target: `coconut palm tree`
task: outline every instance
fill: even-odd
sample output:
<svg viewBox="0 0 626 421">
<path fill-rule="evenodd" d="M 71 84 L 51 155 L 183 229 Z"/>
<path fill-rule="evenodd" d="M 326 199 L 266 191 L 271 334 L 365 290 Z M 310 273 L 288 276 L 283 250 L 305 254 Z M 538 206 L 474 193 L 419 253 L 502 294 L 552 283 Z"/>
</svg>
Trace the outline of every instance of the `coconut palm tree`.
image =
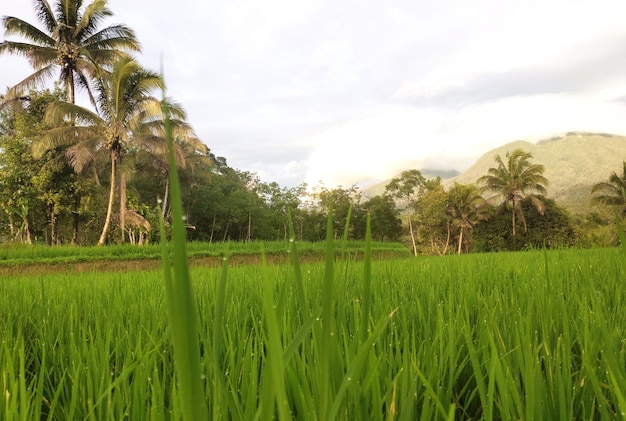
<svg viewBox="0 0 626 421">
<path fill-rule="evenodd" d="M 487 215 L 487 208 L 482 205 L 484 201 L 479 189 L 474 184 L 464 185 L 455 182 L 454 186 L 448 191 L 448 197 L 447 212 L 452 220 L 452 225 L 456 226 L 459 230 L 457 254 L 461 254 L 464 237 L 464 233 L 468 233 L 477 222 L 486 219 Z"/>
<path fill-rule="evenodd" d="M 488 174 L 479 178 L 476 183 L 483 185 L 480 189 L 481 193 L 490 192 L 496 193 L 487 199 L 486 202 L 500 201 L 501 210 L 504 206 L 510 205 L 512 217 L 512 235 L 516 236 L 516 215 L 522 220 L 526 232 L 527 227 L 521 203 L 526 197 L 541 215 L 545 212 L 545 204 L 531 192 L 546 195 L 546 187 L 549 182 L 543 175 L 545 169 L 543 165 L 531 163 L 532 154 L 519 149 L 505 154 L 506 162 L 498 154 L 495 159 L 497 167 L 488 168 Z"/>
<path fill-rule="evenodd" d="M 136 159 L 141 163 L 153 169 L 162 176 L 165 182 L 164 192 L 162 202 L 162 216 L 165 220 L 167 214 L 169 194 L 169 179 L 168 148 L 165 132 L 146 140 L 143 144 L 142 148 L 138 153 Z M 175 160 L 178 168 L 182 170 L 188 170 L 193 173 L 194 167 L 202 165 L 206 166 L 210 166 L 209 149 L 198 137 L 188 131 L 182 133 L 183 139 L 175 138 L 173 143 Z"/>
<path fill-rule="evenodd" d="M 0 52 L 24 56 L 36 71 L 8 91 L 8 99 L 42 83 L 57 73 L 66 91 L 66 100 L 75 104 L 75 91 L 77 86 L 86 90 L 93 104 L 95 103 L 90 86 L 90 80 L 96 76 L 96 66 L 108 67 L 125 52 L 139 51 L 140 47 L 133 31 L 126 26 L 117 24 L 103 28 L 98 28 L 103 20 L 113 14 L 107 7 L 106 0 L 94 0 L 83 9 L 83 0 L 58 0 L 51 5 L 47 0 L 32 0 L 35 12 L 42 29 L 16 17 L 6 16 L 1 21 L 5 31 L 5 36 L 20 36 L 24 41 L 5 41 L 0 44 Z"/>
<path fill-rule="evenodd" d="M 592 202 L 596 204 L 600 204 L 608 206 L 613 206 L 617 208 L 621 219 L 626 215 L 626 161 L 623 161 L 623 172 L 620 176 L 615 170 L 609 177 L 608 181 L 598 183 L 593 186 L 591 192 L 593 194 L 600 193 L 592 198 Z"/>
<path fill-rule="evenodd" d="M 124 56 L 114 63 L 111 72 L 98 78 L 96 82 L 98 113 L 65 101 L 52 103 L 46 114 L 47 123 L 57 128 L 48 131 L 34 149 L 35 154 L 63 145 L 68 146 L 67 153 L 72 166 L 79 171 L 93 161 L 97 153 L 107 153 L 110 163 L 110 188 L 106 218 L 98 244 L 105 244 L 110 227 L 116 194 L 120 197 L 120 225 L 123 233 L 125 209 L 125 176 L 120 171 L 120 165 L 123 157 L 130 147 L 140 148 L 144 145 L 151 144 L 157 141 L 163 143 L 162 136 L 164 132 L 163 113 L 160 101 L 150 94 L 153 90 L 162 88 L 162 79 L 158 74 L 142 68 L 132 57 Z M 191 129 L 184 121 L 185 115 L 180 106 L 172 103 L 169 108 L 175 135 L 180 139 L 194 135 Z M 61 125 L 68 120 L 77 123 L 74 125 Z"/>
</svg>

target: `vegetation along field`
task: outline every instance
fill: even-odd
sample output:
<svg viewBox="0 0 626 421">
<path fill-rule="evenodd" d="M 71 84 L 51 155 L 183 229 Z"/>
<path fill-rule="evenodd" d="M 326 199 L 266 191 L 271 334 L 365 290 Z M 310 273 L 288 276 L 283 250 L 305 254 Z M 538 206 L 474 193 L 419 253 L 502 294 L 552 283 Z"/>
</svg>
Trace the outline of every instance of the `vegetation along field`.
<svg viewBox="0 0 626 421">
<path fill-rule="evenodd" d="M 248 419 L 290 418 L 301 419 L 621 419 L 626 411 L 626 315 L 625 260 L 623 249 L 537 251 L 373 261 L 348 258 L 308 264 L 251 265 L 233 268 L 194 268 L 191 273 L 199 315 L 198 334 L 202 361 L 195 374 L 202 380 L 204 402 L 213 418 Z M 119 273 L 95 272 L 83 277 L 61 274 L 6 277 L 0 284 L 0 417 L 4 419 L 181 419 L 180 392 L 175 375 L 165 290 L 160 270 Z"/>
</svg>

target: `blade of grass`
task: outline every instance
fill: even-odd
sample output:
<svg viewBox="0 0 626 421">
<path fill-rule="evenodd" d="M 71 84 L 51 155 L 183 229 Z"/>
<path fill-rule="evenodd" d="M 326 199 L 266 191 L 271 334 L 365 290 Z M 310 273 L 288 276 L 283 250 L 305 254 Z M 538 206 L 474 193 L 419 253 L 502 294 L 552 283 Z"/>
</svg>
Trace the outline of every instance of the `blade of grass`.
<svg viewBox="0 0 626 421">
<path fill-rule="evenodd" d="M 186 242 L 186 231 L 183 221 L 183 214 L 181 192 L 174 149 L 174 142 L 169 110 L 167 103 L 164 97 L 162 105 L 168 149 L 168 162 L 172 219 L 172 250 L 173 266 L 172 299 L 168 300 L 170 304 L 170 321 L 172 325 L 172 330 L 175 365 L 179 377 L 183 417 L 187 420 L 201 420 L 208 419 L 208 411 L 204 395 L 204 388 L 201 381 L 199 347 L 197 323 L 196 304 L 194 300 L 187 263 Z"/>
<path fill-rule="evenodd" d="M 271 386 L 278 411 L 279 419 L 284 420 L 288 420 L 292 419 L 285 388 L 285 376 L 282 356 L 283 352 L 280 329 L 275 309 L 275 301 L 273 293 L 273 281 L 267 277 L 267 266 L 265 253 L 262 250 L 262 265 L 264 278 L 263 299 L 263 306 L 267 327 L 267 369 L 262 375 L 269 376 L 271 380 L 268 382 Z M 264 404 L 270 405 L 270 402 L 264 402 Z"/>
<path fill-rule="evenodd" d="M 338 419 L 338 414 L 347 391 L 353 380 L 360 378 L 364 370 L 367 359 L 369 354 L 373 348 L 375 343 L 381 335 L 398 309 L 395 309 L 389 314 L 382 317 L 376 325 L 372 333 L 359 349 L 356 355 L 352 361 L 344 377 L 330 409 L 327 419 L 331 420 Z"/>
<path fill-rule="evenodd" d="M 289 210 L 288 215 L 290 250 L 289 248 L 291 264 L 293 265 L 295 276 L 295 282 L 296 292 L 302 316 L 305 319 L 311 315 L 308 304 L 304 287 L 296 240 L 295 231 L 291 214 L 291 210 Z"/>
<path fill-rule="evenodd" d="M 369 320 L 369 316 L 371 301 L 371 274 L 372 252 L 371 220 L 371 216 L 368 212 L 366 224 L 366 240 L 364 254 L 364 258 L 362 304 L 361 335 L 362 341 L 365 342 L 368 336 Z"/>
<path fill-rule="evenodd" d="M 329 409 L 331 390 L 331 359 L 330 354 L 332 349 L 334 320 L 333 316 L 334 288 L 334 255 L 333 224 L 333 204 L 331 200 L 329 204 L 327 223 L 326 238 L 325 269 L 324 274 L 322 296 L 322 333 L 319 344 L 320 356 L 320 384 L 324 386 L 320 399 L 320 416 L 324 419 L 334 419 L 331 417 L 327 416 Z"/>
</svg>

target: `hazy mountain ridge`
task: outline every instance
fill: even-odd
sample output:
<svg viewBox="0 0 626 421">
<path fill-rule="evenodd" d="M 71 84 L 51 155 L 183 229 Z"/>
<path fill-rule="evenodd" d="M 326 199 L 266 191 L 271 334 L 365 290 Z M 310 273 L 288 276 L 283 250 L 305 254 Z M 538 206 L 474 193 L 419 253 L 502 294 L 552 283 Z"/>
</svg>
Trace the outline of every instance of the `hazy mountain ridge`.
<svg viewBox="0 0 626 421">
<path fill-rule="evenodd" d="M 489 167 L 495 166 L 495 158 L 498 154 L 504 157 L 507 152 L 520 148 L 534 156 L 531 162 L 544 165 L 545 169 L 544 175 L 551 182 L 547 187 L 548 197 L 552 198 L 560 205 L 574 212 L 586 212 L 590 210 L 591 189 L 594 184 L 607 179 L 611 173 L 620 169 L 626 157 L 626 137 L 612 134 L 580 132 L 570 132 L 561 136 L 557 136 L 534 143 L 523 141 L 515 141 L 489 151 L 476 161 L 473 165 L 460 175 L 444 181 L 446 188 L 456 182 L 463 184 L 475 183 L 478 178 L 486 174 Z"/>
<path fill-rule="evenodd" d="M 544 165 L 546 178 L 551 182 L 547 187 L 548 197 L 553 199 L 559 204 L 572 212 L 583 213 L 591 211 L 591 189 L 594 184 L 607 180 L 610 174 L 622 168 L 622 163 L 626 158 L 626 136 L 604 133 L 570 132 L 563 135 L 555 136 L 534 143 L 522 140 L 514 141 L 493 149 L 486 153 L 464 172 L 452 177 L 445 177 L 445 170 L 432 174 L 427 170 L 420 170 L 428 179 L 437 176 L 442 177 L 442 183 L 447 189 L 455 182 L 463 184 L 475 183 L 478 178 L 486 174 L 489 168 L 496 165 L 495 160 L 496 155 L 504 156 L 507 152 L 520 148 L 533 155 L 532 163 Z M 391 180 L 387 180 L 370 187 L 363 192 L 369 197 L 383 193 L 386 185 Z"/>
</svg>

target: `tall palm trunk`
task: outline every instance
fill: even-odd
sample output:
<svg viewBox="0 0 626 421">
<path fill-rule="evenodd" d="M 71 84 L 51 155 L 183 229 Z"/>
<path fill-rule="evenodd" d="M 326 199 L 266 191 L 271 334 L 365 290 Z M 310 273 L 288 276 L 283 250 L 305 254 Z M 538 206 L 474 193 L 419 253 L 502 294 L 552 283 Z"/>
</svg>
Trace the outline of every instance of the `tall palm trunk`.
<svg viewBox="0 0 626 421">
<path fill-rule="evenodd" d="M 111 169 L 110 188 L 109 199 L 105 221 L 105 223 L 99 240 L 97 245 L 104 245 L 110 228 L 112 216 L 114 200 L 115 196 L 116 178 L 118 155 L 114 148 L 111 152 Z"/>
<path fill-rule="evenodd" d="M 125 221 L 126 213 L 126 184 L 125 175 L 123 171 L 120 172 L 119 181 L 120 211 L 119 218 L 121 234 L 121 243 L 124 243 L 125 239 L 125 233 L 126 219 Z"/>
<path fill-rule="evenodd" d="M 514 238 L 516 235 L 516 223 L 515 214 L 516 212 L 515 199 L 512 199 L 512 234 Z"/>
<path fill-rule="evenodd" d="M 460 255 L 462 251 L 463 235 L 463 227 L 461 227 L 459 233 L 458 247 L 457 254 L 459 254 Z"/>
</svg>

